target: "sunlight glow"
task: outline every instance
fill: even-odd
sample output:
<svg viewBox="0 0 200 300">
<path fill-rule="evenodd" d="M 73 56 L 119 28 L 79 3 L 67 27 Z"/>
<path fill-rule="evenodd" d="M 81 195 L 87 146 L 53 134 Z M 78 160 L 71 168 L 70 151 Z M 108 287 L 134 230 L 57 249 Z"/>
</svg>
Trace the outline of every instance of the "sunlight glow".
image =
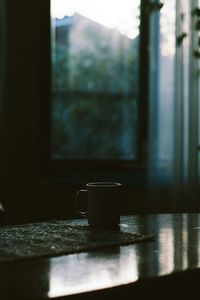
<svg viewBox="0 0 200 300">
<path fill-rule="evenodd" d="M 133 0 L 100 0 L 102 1 L 96 0 L 51 0 L 51 14 L 53 18 L 62 18 L 67 15 L 67 16 L 71 16 L 76 13 L 78 13 L 109 28 L 116 29 L 122 34 L 126 35 L 130 38 L 135 38 L 139 33 L 139 12 L 140 0 L 131 1 Z"/>
</svg>

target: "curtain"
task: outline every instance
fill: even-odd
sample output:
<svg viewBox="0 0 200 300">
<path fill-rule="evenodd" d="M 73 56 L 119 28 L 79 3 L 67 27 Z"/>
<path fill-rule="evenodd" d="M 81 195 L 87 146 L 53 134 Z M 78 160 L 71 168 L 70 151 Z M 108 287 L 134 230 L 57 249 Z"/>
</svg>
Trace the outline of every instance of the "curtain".
<svg viewBox="0 0 200 300">
<path fill-rule="evenodd" d="M 149 132 L 150 138 L 150 151 L 149 162 L 150 166 L 149 171 L 149 181 L 151 186 L 170 185 L 172 181 L 173 173 L 174 138 L 174 75 L 175 53 L 175 0 L 165 0 L 161 9 L 152 13 L 150 19 L 150 35 L 151 39 L 150 48 L 150 116 Z"/>
<path fill-rule="evenodd" d="M 152 189 L 157 190 L 164 187 L 171 191 L 171 207 L 183 210 L 196 210 L 200 209 L 199 198 L 199 130 L 199 80 L 200 68 L 199 64 L 200 60 L 200 15 L 199 0 L 164 0 L 162 10 L 152 13 L 150 21 L 151 26 L 150 31 L 151 36 L 150 53 L 150 146 L 149 165 L 149 184 Z"/>
</svg>

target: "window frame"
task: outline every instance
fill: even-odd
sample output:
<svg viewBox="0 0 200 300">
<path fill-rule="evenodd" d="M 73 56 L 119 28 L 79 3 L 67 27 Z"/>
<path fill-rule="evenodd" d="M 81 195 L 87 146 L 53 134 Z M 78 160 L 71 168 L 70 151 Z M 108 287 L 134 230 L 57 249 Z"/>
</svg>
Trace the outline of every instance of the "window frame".
<svg viewBox="0 0 200 300">
<path fill-rule="evenodd" d="M 139 89 L 138 112 L 138 144 L 136 144 L 138 156 L 136 160 L 60 160 L 51 159 L 51 134 L 52 130 L 51 117 L 52 106 L 51 89 L 51 77 L 52 72 L 51 65 L 51 27 L 50 4 L 50 0 L 43 0 L 41 6 L 41 15 L 40 48 L 40 93 L 41 97 L 40 102 L 40 151 L 40 173 L 43 178 L 47 178 L 51 181 L 56 182 L 66 182 L 67 179 L 70 184 L 75 184 L 85 182 L 85 180 L 113 178 L 124 180 L 124 182 L 130 185 L 135 185 L 133 179 L 139 178 L 137 185 L 146 186 L 147 179 L 148 159 L 148 147 L 149 133 L 148 126 L 149 122 L 148 118 L 149 104 L 149 31 L 150 17 L 147 8 L 151 0 L 141 0 L 140 9 L 140 21 L 139 66 Z"/>
</svg>

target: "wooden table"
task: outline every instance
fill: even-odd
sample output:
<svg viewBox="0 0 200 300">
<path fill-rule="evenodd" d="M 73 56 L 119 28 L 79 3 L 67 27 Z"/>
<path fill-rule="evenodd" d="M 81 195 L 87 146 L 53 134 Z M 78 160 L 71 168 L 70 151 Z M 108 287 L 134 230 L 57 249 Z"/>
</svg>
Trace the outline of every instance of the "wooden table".
<svg viewBox="0 0 200 300">
<path fill-rule="evenodd" d="M 199 292 L 200 276 L 200 214 L 154 214 L 142 216 L 121 216 L 121 226 L 132 232 L 154 235 L 156 241 L 92 251 L 45 259 L 37 259 L 30 261 L 24 261 L 0 264 L 0 299 L 56 299 L 60 297 L 68 299 L 74 298 L 79 299 L 111 299 L 112 296 L 116 297 L 123 294 L 123 299 L 134 299 L 133 295 L 141 299 L 147 295 L 159 299 L 173 297 L 177 292 L 182 298 L 188 293 L 193 300 L 192 293 Z M 76 220 L 69 220 L 69 223 L 76 223 Z"/>
</svg>

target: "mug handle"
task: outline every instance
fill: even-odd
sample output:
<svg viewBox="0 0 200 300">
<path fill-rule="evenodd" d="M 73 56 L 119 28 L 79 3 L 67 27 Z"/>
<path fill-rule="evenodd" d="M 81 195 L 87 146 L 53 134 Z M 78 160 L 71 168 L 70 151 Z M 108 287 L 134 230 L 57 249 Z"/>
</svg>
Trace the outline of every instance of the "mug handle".
<svg viewBox="0 0 200 300">
<path fill-rule="evenodd" d="M 86 195 L 87 191 L 86 189 L 82 189 L 78 191 L 77 190 L 76 199 L 76 204 L 75 202 L 76 206 L 76 212 L 80 215 L 78 216 L 85 217 L 87 218 L 88 214 L 87 210 L 83 211 L 85 210 L 81 210 L 79 209 L 80 203 L 81 194 L 82 195 Z"/>
</svg>

